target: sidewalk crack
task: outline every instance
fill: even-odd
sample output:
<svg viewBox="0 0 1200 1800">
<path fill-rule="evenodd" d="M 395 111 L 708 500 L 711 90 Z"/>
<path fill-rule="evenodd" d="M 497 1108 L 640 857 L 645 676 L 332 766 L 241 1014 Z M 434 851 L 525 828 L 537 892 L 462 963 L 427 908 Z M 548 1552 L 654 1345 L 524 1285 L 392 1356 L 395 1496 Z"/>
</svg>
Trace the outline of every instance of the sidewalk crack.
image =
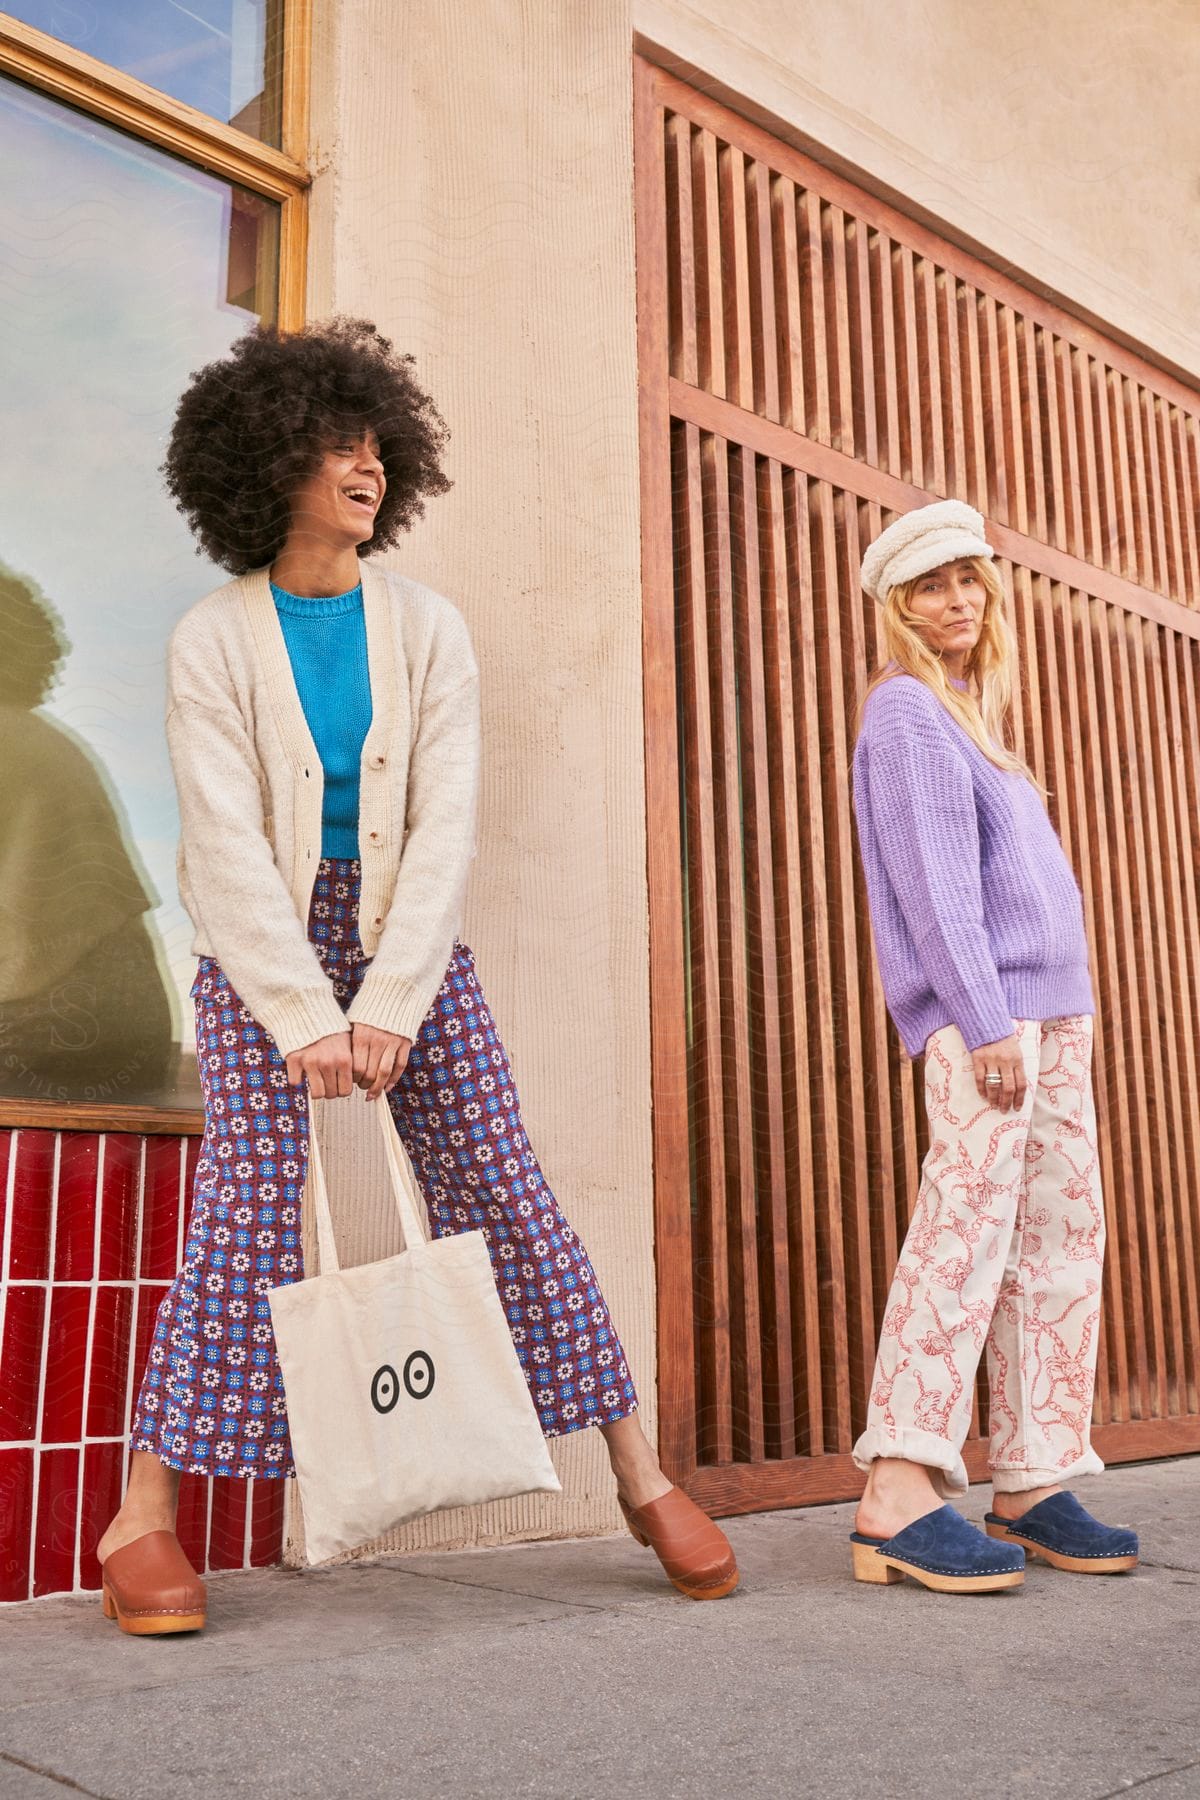
<svg viewBox="0 0 1200 1800">
<path fill-rule="evenodd" d="M 89 1800 L 110 1800 L 110 1797 L 98 1794 L 96 1790 L 88 1789 L 71 1778 L 39 1765 L 27 1761 L 9 1752 L 0 1751 L 0 1761 L 39 1776 L 69 1790 L 89 1797 Z"/>
<path fill-rule="evenodd" d="M 1140 1778 L 1132 1779 L 1121 1783 L 1119 1788 L 1108 1790 L 1103 1794 L 1095 1797 L 1095 1800 L 1119 1800 L 1119 1796 L 1134 1790 L 1151 1784 L 1170 1775 L 1200 1767 L 1200 1758 L 1194 1758 L 1186 1762 L 1163 1769 Z"/>
<path fill-rule="evenodd" d="M 610 1603 L 576 1600 L 559 1600 L 552 1596 L 496 1584 L 464 1580 L 431 1570 L 427 1572 L 406 1567 L 398 1572 L 446 1584 L 528 1598 L 545 1603 L 563 1607 L 566 1612 L 580 1609 L 607 1613 L 631 1602 L 617 1601 Z"/>
</svg>

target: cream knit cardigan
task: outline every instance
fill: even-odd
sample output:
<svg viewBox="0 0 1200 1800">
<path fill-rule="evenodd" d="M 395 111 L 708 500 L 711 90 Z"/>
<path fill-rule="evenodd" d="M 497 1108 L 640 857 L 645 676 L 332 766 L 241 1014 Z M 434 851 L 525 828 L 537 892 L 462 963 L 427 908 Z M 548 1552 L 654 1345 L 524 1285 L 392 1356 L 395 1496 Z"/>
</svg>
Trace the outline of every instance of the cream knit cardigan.
<svg viewBox="0 0 1200 1800">
<path fill-rule="evenodd" d="M 181 898 L 195 929 L 191 952 L 216 958 L 249 1011 L 286 1054 L 360 1021 L 415 1039 L 451 960 L 475 838 L 480 749 L 478 671 L 464 619 L 448 600 L 413 580 L 363 562 L 361 572 L 373 717 L 362 750 L 360 773 L 361 944 L 371 963 L 347 1012 L 342 1011 L 306 930 L 321 843 L 323 771 L 302 707 L 265 567 L 225 584 L 192 606 L 175 627 L 168 644 L 166 730 L 182 820 L 176 870 Z"/>
</svg>

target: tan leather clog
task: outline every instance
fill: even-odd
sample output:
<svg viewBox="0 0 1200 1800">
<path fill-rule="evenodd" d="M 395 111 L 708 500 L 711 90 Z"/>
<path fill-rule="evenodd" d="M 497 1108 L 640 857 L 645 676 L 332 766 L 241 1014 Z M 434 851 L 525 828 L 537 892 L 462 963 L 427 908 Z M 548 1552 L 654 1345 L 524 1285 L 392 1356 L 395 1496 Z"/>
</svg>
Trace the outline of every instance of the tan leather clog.
<svg viewBox="0 0 1200 1800">
<path fill-rule="evenodd" d="M 638 1508 L 631 1508 L 619 1497 L 619 1503 L 631 1533 L 639 1543 L 654 1550 L 674 1587 L 694 1600 L 720 1599 L 733 1592 L 741 1579 L 732 1547 L 720 1527 L 676 1485 L 663 1496 Z"/>
<path fill-rule="evenodd" d="M 132 1635 L 163 1635 L 201 1630 L 206 1622 L 206 1585 L 195 1572 L 173 1531 L 159 1530 L 146 1534 L 110 1554 L 102 1566 L 102 1596 L 104 1616 L 117 1621 L 122 1631 Z"/>
</svg>

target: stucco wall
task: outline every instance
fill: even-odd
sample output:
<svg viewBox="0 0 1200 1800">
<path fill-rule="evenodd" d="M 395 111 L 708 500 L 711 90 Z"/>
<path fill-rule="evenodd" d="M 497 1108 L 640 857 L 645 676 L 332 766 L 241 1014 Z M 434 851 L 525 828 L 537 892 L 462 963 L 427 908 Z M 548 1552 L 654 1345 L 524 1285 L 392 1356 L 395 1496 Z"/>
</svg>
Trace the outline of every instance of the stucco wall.
<svg viewBox="0 0 1200 1800">
<path fill-rule="evenodd" d="M 710 90 L 771 127 L 778 121 L 796 141 L 853 174 L 861 171 L 964 241 L 1028 276 L 1193 377 L 1200 371 L 1200 8 L 1183 0 L 870 0 L 632 0 L 633 26 L 659 50 L 702 72 Z"/>
<path fill-rule="evenodd" d="M 481 838 L 465 930 L 514 1064 L 528 1129 L 548 1179 L 593 1254 L 650 1416 L 654 1397 L 647 918 L 644 848 L 629 26 L 618 9 L 417 0 L 328 3 L 316 8 L 310 315 L 366 313 L 410 352 L 454 433 L 447 468 L 455 483 L 391 559 L 452 598 L 466 613 L 483 672 L 485 751 Z M 421 1522 L 396 1541 L 408 1546 L 609 1529 L 619 1524 L 599 1434 L 582 1431 L 555 1448 L 565 1495 Z M 393 1241 L 385 1206 L 358 1207 L 346 1187 L 361 1158 L 382 1178 L 380 1146 L 343 1143 L 356 1118 L 348 1106 L 325 1157 L 334 1205 L 360 1222 L 346 1233 L 351 1256 L 382 1255 Z"/>
</svg>

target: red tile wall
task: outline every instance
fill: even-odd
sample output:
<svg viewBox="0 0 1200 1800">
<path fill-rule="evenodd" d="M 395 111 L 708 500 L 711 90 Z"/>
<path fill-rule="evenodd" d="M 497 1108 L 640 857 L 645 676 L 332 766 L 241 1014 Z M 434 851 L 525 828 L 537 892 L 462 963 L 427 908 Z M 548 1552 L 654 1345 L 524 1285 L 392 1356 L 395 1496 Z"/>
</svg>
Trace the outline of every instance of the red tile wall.
<svg viewBox="0 0 1200 1800">
<path fill-rule="evenodd" d="M 48 1594 L 99 1589 L 95 1545 L 118 1505 L 126 1472 L 126 1437 L 159 1302 L 177 1270 L 200 1139 L 72 1132 L 0 1128 L 0 1603 Z M 285 1483 L 183 1477 L 178 1535 L 199 1570 L 271 1565 L 281 1557 Z"/>
</svg>

